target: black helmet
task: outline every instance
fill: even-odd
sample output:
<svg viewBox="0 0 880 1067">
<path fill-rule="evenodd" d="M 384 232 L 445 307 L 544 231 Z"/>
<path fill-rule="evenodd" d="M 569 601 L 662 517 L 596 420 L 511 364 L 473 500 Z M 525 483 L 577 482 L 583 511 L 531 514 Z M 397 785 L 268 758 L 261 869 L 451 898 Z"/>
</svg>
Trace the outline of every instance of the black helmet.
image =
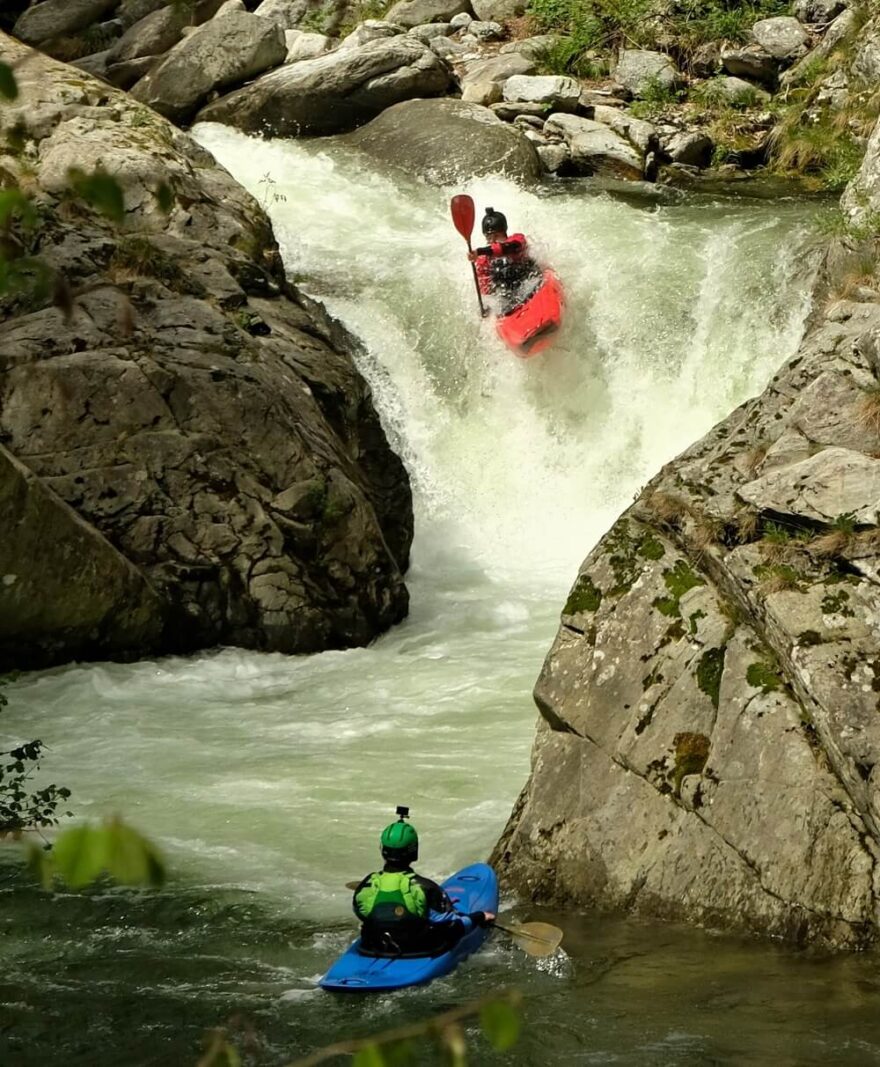
<svg viewBox="0 0 880 1067">
<path fill-rule="evenodd" d="M 501 212 L 497 212 L 493 207 L 487 207 L 482 222 L 482 231 L 484 235 L 494 232 L 507 232 L 507 219 Z"/>
</svg>

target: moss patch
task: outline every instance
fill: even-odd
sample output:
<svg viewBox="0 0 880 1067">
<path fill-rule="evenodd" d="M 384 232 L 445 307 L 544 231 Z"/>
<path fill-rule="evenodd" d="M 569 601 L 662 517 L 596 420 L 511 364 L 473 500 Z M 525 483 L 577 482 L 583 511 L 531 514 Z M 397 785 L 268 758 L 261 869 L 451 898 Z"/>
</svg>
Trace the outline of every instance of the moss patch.
<svg viewBox="0 0 880 1067">
<path fill-rule="evenodd" d="M 836 593 L 829 593 L 824 596 L 821 602 L 821 609 L 824 614 L 837 614 L 847 617 L 853 617 L 855 614 L 854 610 L 849 606 L 849 594 L 846 589 L 842 589 Z"/>
<path fill-rule="evenodd" d="M 563 609 L 563 614 L 571 615 L 586 612 L 594 612 L 599 608 L 602 598 L 602 591 L 593 582 L 589 575 L 585 574 L 578 577 L 571 591 Z"/>
<path fill-rule="evenodd" d="M 157 279 L 173 291 L 201 297 L 206 295 L 204 287 L 186 274 L 170 255 L 166 253 L 145 237 L 134 236 L 121 239 L 114 252 L 109 266 L 117 281 L 133 277 L 148 277 Z"/>
<path fill-rule="evenodd" d="M 684 559 L 678 559 L 672 568 L 663 571 L 663 579 L 671 596 L 655 598 L 652 604 L 660 613 L 669 617 L 680 617 L 680 598 L 691 589 L 705 584 L 704 580 L 695 573 Z"/>
<path fill-rule="evenodd" d="M 752 687 L 761 689 L 764 694 L 781 688 L 783 684 L 782 677 L 776 672 L 775 665 L 771 666 L 764 662 L 758 661 L 749 665 L 746 674 L 747 681 Z"/>
<path fill-rule="evenodd" d="M 709 696 L 715 709 L 718 710 L 720 694 L 720 686 L 723 673 L 726 648 L 722 647 L 709 649 L 700 657 L 696 672 L 697 683 L 700 690 Z"/>
<path fill-rule="evenodd" d="M 705 734 L 685 732 L 676 734 L 673 740 L 675 751 L 674 757 L 675 761 L 672 775 L 673 793 L 676 797 L 680 797 L 681 783 L 686 776 L 701 773 L 707 762 L 710 749 L 710 740 Z"/>
</svg>

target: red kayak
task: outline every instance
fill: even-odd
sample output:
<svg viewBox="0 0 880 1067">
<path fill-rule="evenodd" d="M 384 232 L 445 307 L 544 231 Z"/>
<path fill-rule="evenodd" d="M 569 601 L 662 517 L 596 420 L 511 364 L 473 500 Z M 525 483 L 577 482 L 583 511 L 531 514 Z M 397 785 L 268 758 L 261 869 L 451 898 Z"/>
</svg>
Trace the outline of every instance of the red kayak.
<svg viewBox="0 0 880 1067">
<path fill-rule="evenodd" d="M 529 358 L 543 351 L 553 342 L 560 327 L 564 303 L 564 293 L 560 281 L 552 270 L 546 269 L 543 274 L 543 280 L 528 298 L 508 313 L 496 319 L 496 330 L 503 342 L 520 358 Z"/>
</svg>

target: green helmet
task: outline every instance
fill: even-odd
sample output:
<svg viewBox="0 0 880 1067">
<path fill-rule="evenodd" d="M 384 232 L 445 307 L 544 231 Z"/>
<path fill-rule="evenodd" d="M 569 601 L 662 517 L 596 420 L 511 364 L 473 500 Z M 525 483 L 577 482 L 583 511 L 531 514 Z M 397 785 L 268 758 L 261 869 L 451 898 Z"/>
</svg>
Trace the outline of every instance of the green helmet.
<svg viewBox="0 0 880 1067">
<path fill-rule="evenodd" d="M 418 858 L 418 835 L 414 827 L 409 824 L 402 817 L 396 822 L 388 825 L 383 831 L 380 838 L 380 845 L 383 858 L 388 860 L 412 862 Z"/>
</svg>

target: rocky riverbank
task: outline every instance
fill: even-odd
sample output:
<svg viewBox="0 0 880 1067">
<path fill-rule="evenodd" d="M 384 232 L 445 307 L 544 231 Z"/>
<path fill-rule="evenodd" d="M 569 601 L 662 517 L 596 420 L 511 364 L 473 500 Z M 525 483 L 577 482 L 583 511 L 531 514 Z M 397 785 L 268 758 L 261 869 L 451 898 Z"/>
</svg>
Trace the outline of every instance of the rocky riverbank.
<svg viewBox="0 0 880 1067">
<path fill-rule="evenodd" d="M 612 14 L 597 0 L 582 3 L 509 0 L 409 0 L 367 7 L 351 0 L 178 0 L 43 0 L 22 10 L 12 29 L 19 38 L 122 88 L 179 124 L 201 119 L 229 123 L 249 132 L 283 136 L 324 136 L 360 127 L 393 105 L 416 98 L 450 96 L 491 111 L 535 154 L 544 173 L 690 185 L 704 177 L 734 180 L 768 167 L 779 175 L 809 178 L 814 187 L 840 190 L 856 172 L 876 110 L 878 20 L 866 0 L 797 0 L 790 8 L 780 0 L 763 0 L 739 12 L 711 0 L 696 6 L 669 0 L 633 0 Z M 428 177 L 445 172 L 439 144 L 423 169 Z"/>
<path fill-rule="evenodd" d="M 2 185 L 26 194 L 30 202 L 7 231 L 4 256 L 31 263 L 50 284 L 22 285 L 0 296 L 0 519 L 10 535 L 0 539 L 0 668 L 41 666 L 66 660 L 188 650 L 228 643 L 258 649 L 303 652 L 364 643 L 404 616 L 408 602 L 403 579 L 412 533 L 412 509 L 407 474 L 385 440 L 366 386 L 345 349 L 355 343 L 310 310 L 286 282 L 266 214 L 208 154 L 163 118 L 118 90 L 0 35 L 0 61 L 13 68 L 19 97 L 1 106 L 6 137 L 0 151 Z M 78 168 L 95 168 L 120 183 L 119 218 L 110 219 L 78 195 Z"/>
<path fill-rule="evenodd" d="M 541 716 L 529 780 L 494 856 L 508 883 L 532 900 L 570 902 L 753 932 L 832 947 L 863 948 L 877 942 L 880 895 L 880 268 L 876 207 L 880 202 L 880 127 L 876 128 L 857 182 L 847 192 L 838 235 L 821 271 L 810 328 L 798 354 L 780 369 L 762 395 L 746 403 L 658 474 L 586 559 L 562 613 L 561 625 L 534 692 Z"/>
</svg>

